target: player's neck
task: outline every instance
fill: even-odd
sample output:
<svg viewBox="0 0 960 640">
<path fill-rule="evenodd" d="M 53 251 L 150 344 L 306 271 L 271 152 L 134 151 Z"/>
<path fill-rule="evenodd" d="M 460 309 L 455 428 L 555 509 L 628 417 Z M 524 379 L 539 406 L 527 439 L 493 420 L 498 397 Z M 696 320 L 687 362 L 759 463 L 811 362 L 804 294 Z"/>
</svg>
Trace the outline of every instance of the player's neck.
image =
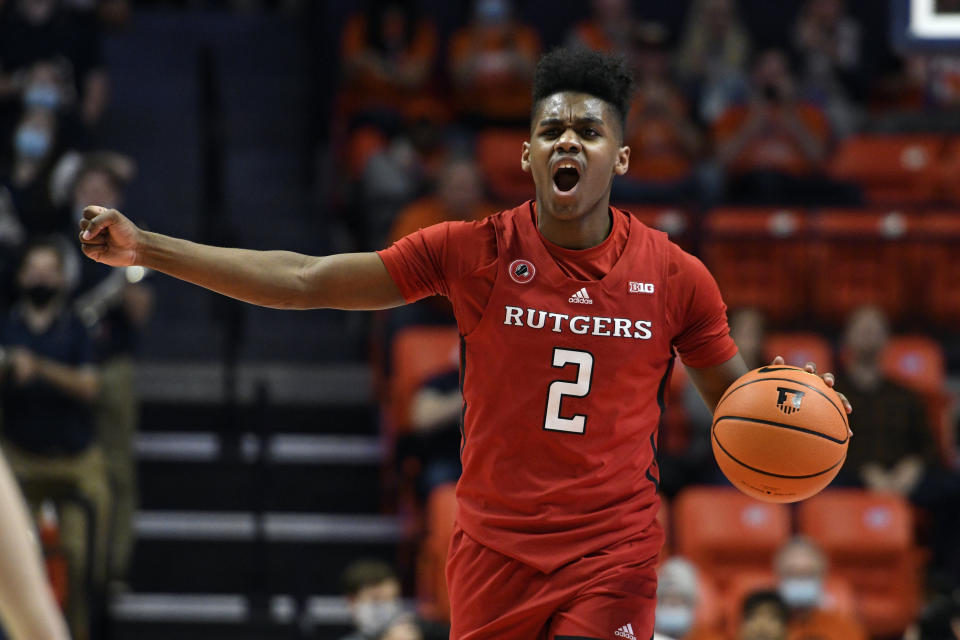
<svg viewBox="0 0 960 640">
<path fill-rule="evenodd" d="M 558 246 L 570 249 L 587 249 L 598 245 L 606 239 L 612 230 L 612 217 L 609 211 L 609 198 L 602 198 L 585 214 L 572 219 L 563 219 L 558 217 L 538 199 L 536 205 L 536 221 L 539 232 L 548 240 Z"/>
</svg>

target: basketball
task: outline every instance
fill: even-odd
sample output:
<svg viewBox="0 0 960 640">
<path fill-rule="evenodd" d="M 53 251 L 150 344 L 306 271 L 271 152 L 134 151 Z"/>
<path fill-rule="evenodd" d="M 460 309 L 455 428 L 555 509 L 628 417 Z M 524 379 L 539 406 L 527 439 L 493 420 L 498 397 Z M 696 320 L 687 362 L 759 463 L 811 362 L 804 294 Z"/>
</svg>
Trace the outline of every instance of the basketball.
<svg viewBox="0 0 960 640">
<path fill-rule="evenodd" d="M 795 502 L 812 496 L 826 487 L 839 471 L 845 459 L 849 440 L 847 416 L 839 396 L 819 376 L 791 366 L 773 365 L 750 371 L 733 383 L 718 403 L 711 429 L 711 438 L 714 455 L 721 470 L 734 486 L 746 494 L 766 502 Z"/>
</svg>

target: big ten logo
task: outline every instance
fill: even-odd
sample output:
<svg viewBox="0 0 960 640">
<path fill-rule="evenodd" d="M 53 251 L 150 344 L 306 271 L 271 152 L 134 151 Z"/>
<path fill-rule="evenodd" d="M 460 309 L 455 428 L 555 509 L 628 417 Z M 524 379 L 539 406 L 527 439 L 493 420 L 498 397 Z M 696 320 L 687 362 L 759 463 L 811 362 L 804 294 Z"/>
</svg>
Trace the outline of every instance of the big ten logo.
<svg viewBox="0 0 960 640">
<path fill-rule="evenodd" d="M 653 294 L 655 290 L 654 284 L 650 283 L 633 281 L 629 281 L 629 287 L 628 289 L 630 293 L 636 293 Z"/>
</svg>

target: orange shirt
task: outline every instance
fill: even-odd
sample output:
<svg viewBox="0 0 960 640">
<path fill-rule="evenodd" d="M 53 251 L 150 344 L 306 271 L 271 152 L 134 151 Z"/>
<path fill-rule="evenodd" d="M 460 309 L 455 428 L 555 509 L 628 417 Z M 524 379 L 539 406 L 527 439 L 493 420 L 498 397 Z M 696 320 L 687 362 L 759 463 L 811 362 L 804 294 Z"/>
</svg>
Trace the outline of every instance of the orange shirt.
<svg viewBox="0 0 960 640">
<path fill-rule="evenodd" d="M 527 59 L 531 67 L 536 63 L 541 47 L 539 38 L 534 30 L 524 25 L 518 24 L 503 30 L 494 30 L 468 26 L 459 30 L 451 36 L 449 52 L 452 68 L 456 68 L 473 58 L 482 68 L 477 70 L 470 85 L 457 88 L 457 103 L 463 111 L 495 119 L 507 119 L 524 118 L 529 114 L 531 103 L 531 77 L 519 77 L 497 67 L 496 54 L 517 54 Z"/>
<path fill-rule="evenodd" d="M 811 165 L 803 154 L 794 136 L 785 130 L 785 126 L 779 122 L 780 117 L 775 110 L 767 129 L 746 144 L 731 164 L 730 169 L 733 173 L 742 173 L 754 170 L 773 170 L 794 175 L 802 175 L 812 173 L 821 167 Z M 716 147 L 719 147 L 729 140 L 735 137 L 748 122 L 750 115 L 750 106 L 738 105 L 727 110 L 714 122 L 713 133 Z M 829 140 L 829 127 L 827 119 L 821 110 L 811 104 L 798 104 L 796 108 L 797 115 L 811 134 L 825 143 Z"/>
<path fill-rule="evenodd" d="M 630 162 L 627 175 L 640 180 L 669 182 L 683 178 L 690 173 L 693 158 L 681 141 L 681 134 L 678 129 L 677 118 L 686 118 L 687 106 L 681 96 L 672 90 L 667 100 L 667 109 L 674 115 L 647 108 L 643 94 L 639 92 L 633 103 L 627 127 L 627 144 L 631 149 Z"/>
<path fill-rule="evenodd" d="M 424 228 L 443 222 L 460 220 L 461 218 L 453 215 L 446 208 L 441 200 L 436 197 L 425 197 L 415 201 L 400 211 L 391 228 L 388 239 L 388 244 L 395 242 L 401 238 Z M 480 220 L 497 211 L 496 207 L 488 203 L 480 203 L 471 211 L 469 216 L 463 219 L 469 221 Z"/>
<path fill-rule="evenodd" d="M 805 617 L 792 619 L 788 631 L 788 640 L 867 640 L 868 636 L 858 621 L 842 613 L 836 611 L 819 609 L 811 612 Z"/>
<path fill-rule="evenodd" d="M 349 79 L 346 87 L 348 100 L 352 108 L 359 108 L 376 105 L 399 108 L 422 92 L 424 87 L 405 87 L 378 74 L 360 72 Z M 403 51 L 398 54 L 398 64 L 414 62 L 430 65 L 437 52 L 437 36 L 435 26 L 427 20 L 421 20 L 415 27 L 411 41 Z M 344 63 L 363 54 L 371 48 L 367 40 L 367 22 L 364 14 L 357 14 L 349 18 L 344 28 L 341 43 L 341 58 Z"/>
<path fill-rule="evenodd" d="M 696 626 L 681 640 L 728 640 L 728 637 L 723 633 L 717 630 L 702 626 Z"/>
</svg>

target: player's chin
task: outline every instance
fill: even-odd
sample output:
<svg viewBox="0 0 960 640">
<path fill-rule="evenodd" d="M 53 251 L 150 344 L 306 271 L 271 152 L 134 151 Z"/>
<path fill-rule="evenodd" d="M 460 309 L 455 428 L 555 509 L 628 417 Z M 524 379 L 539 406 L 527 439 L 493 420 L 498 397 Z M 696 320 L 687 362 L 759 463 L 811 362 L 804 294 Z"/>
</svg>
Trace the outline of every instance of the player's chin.
<svg viewBox="0 0 960 640">
<path fill-rule="evenodd" d="M 578 183 L 568 190 L 562 190 L 551 180 L 549 191 L 549 196 L 552 210 L 557 214 L 561 215 L 565 214 L 575 218 L 580 208 L 579 206 L 582 200 L 580 191 L 582 183 Z"/>
</svg>

